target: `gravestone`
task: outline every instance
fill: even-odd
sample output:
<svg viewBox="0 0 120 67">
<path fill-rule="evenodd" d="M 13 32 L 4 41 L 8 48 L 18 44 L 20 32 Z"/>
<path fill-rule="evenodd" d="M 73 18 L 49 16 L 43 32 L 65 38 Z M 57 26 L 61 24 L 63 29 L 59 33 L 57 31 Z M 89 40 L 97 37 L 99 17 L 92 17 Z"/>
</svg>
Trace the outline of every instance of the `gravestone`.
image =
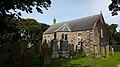
<svg viewBox="0 0 120 67">
<path fill-rule="evenodd" d="M 21 51 L 21 44 L 17 41 L 12 41 L 11 48 L 11 59 L 13 63 L 18 64 L 22 61 L 19 60 L 23 59 L 20 57 L 22 56 Z"/>
<path fill-rule="evenodd" d="M 104 54 L 105 54 L 105 45 L 101 45 L 101 53 Z"/>
<path fill-rule="evenodd" d="M 69 47 L 69 51 L 74 51 L 74 44 L 70 44 Z"/>
<path fill-rule="evenodd" d="M 98 46 L 97 45 L 93 45 L 94 47 L 94 59 L 98 60 L 100 57 L 99 53 L 98 52 Z"/>
<path fill-rule="evenodd" d="M 109 45 L 106 45 L 106 58 L 110 57 L 109 56 Z"/>
<path fill-rule="evenodd" d="M 83 40 L 81 38 L 80 45 L 80 49 L 79 53 L 83 53 L 84 52 L 83 49 Z"/>
<path fill-rule="evenodd" d="M 74 53 L 74 44 L 69 44 L 69 51 L 70 59 L 73 59 Z"/>
<path fill-rule="evenodd" d="M 0 44 L 0 67 L 3 67 L 3 58 L 2 60 L 3 51 L 1 43 Z"/>
<path fill-rule="evenodd" d="M 53 39 L 51 44 L 52 48 L 52 58 L 59 58 L 58 49 L 58 42 L 56 38 L 56 33 L 54 33 L 54 39 Z"/>
<path fill-rule="evenodd" d="M 26 48 L 25 50 L 24 48 L 23 57 L 23 62 L 24 66 L 29 66 L 33 65 L 33 56 L 32 49 L 30 48 Z"/>
<path fill-rule="evenodd" d="M 62 39 L 60 41 L 60 56 L 63 57 L 68 58 L 69 54 L 68 47 L 69 47 L 67 38 L 67 34 L 65 37 L 64 34 L 62 34 Z"/>
<path fill-rule="evenodd" d="M 112 53 L 112 56 L 114 56 L 114 48 L 112 48 L 112 52 L 111 50 Z"/>
<path fill-rule="evenodd" d="M 23 60 L 23 66 L 29 66 L 33 65 L 33 57 L 34 51 L 33 47 L 34 49 L 33 45 L 30 45 L 32 44 L 26 41 L 23 41 L 21 45 L 23 46 L 21 46 L 22 48 L 21 52 L 22 51 L 23 58 L 22 62 Z"/>
<path fill-rule="evenodd" d="M 46 40 L 45 40 L 42 46 L 41 47 L 41 56 L 42 64 L 47 65 L 45 64 L 50 64 L 51 62 L 51 57 L 52 51 L 50 47 L 48 47 L 48 44 Z"/>
<path fill-rule="evenodd" d="M 49 64 L 51 64 L 51 48 L 47 47 L 49 48 L 44 49 L 44 65 Z"/>
<path fill-rule="evenodd" d="M 77 55 L 78 53 L 78 46 L 76 44 L 75 49 Z"/>
</svg>

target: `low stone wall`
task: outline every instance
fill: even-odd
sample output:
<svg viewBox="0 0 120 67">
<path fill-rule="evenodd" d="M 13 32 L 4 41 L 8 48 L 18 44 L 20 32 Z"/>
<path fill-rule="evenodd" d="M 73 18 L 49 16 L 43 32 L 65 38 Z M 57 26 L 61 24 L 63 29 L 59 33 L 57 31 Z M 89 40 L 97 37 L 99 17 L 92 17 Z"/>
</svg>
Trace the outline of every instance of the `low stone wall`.
<svg viewBox="0 0 120 67">
<path fill-rule="evenodd" d="M 113 47 L 115 52 L 120 52 L 120 45 L 112 45 L 112 47 Z"/>
</svg>

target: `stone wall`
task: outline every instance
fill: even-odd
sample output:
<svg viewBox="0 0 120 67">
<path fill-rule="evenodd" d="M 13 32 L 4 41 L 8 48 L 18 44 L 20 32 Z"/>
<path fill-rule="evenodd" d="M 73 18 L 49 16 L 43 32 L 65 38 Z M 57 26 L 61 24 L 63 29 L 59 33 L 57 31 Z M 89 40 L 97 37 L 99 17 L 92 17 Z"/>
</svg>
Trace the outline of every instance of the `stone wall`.
<svg viewBox="0 0 120 67">
<path fill-rule="evenodd" d="M 60 41 L 63 33 L 68 35 L 68 43 L 70 44 L 74 44 L 74 47 L 76 47 L 76 44 L 77 46 L 78 44 L 78 49 L 80 49 L 80 44 L 79 46 L 78 43 L 78 42 L 82 40 L 84 42 L 83 45 L 83 50 L 87 52 L 92 51 L 94 51 L 94 46 L 92 45 L 98 44 L 99 41 L 95 41 L 93 37 L 94 37 L 94 30 L 84 30 L 86 31 L 82 31 L 68 32 L 59 32 L 55 33 L 58 35 L 56 37 L 58 41 L 58 48 L 60 48 Z M 43 40 L 46 39 L 51 41 L 54 37 L 53 38 L 53 34 L 44 34 L 43 36 Z M 97 40 L 99 40 L 98 38 Z M 74 48 L 74 49 L 75 49 L 76 48 Z"/>
</svg>

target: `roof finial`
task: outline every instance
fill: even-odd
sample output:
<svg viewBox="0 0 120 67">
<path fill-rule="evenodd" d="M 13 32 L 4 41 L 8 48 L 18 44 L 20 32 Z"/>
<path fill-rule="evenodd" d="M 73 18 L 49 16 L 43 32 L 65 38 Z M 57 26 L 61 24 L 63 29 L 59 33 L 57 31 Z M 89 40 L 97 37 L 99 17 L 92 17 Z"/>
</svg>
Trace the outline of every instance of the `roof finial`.
<svg viewBox="0 0 120 67">
<path fill-rule="evenodd" d="M 53 24 L 56 24 L 56 20 L 54 16 L 53 20 Z"/>
<path fill-rule="evenodd" d="M 100 14 L 102 14 L 102 11 L 100 11 Z"/>
</svg>

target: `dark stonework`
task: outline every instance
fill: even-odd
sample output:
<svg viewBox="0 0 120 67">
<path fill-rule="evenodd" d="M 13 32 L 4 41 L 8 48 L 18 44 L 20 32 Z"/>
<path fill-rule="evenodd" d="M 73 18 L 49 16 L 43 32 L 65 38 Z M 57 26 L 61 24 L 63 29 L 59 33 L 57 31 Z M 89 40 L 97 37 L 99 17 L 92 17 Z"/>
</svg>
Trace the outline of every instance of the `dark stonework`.
<svg viewBox="0 0 120 67">
<path fill-rule="evenodd" d="M 78 54 L 78 47 L 77 44 L 75 48 L 76 48 L 75 51 L 76 49 L 76 54 Z"/>
<path fill-rule="evenodd" d="M 55 38 L 55 40 L 52 40 L 52 51 L 58 51 L 58 42 Z"/>
<path fill-rule="evenodd" d="M 31 47 L 29 47 L 27 46 L 31 44 L 30 43 L 26 41 L 22 41 L 21 46 L 22 57 L 23 59 L 22 60 L 23 66 L 28 67 L 34 64 L 33 61 L 33 54 L 35 53 L 35 49 L 33 45 L 31 45 Z"/>
<path fill-rule="evenodd" d="M 80 51 L 78 52 L 83 53 L 84 52 L 83 49 L 83 43 L 81 39 L 80 46 Z"/>
<path fill-rule="evenodd" d="M 69 41 L 64 40 L 61 40 L 60 43 L 60 51 L 68 51 L 68 45 L 69 47 L 68 42 Z"/>
<path fill-rule="evenodd" d="M 28 66 L 33 65 L 33 56 L 32 49 L 30 48 L 26 48 L 25 50 L 24 48 L 23 57 L 23 62 L 24 66 Z"/>
<path fill-rule="evenodd" d="M 69 51 L 74 51 L 74 44 L 70 44 L 69 47 Z"/>
<path fill-rule="evenodd" d="M 49 48 L 47 42 L 46 39 L 41 47 L 41 58 L 42 64 L 47 65 L 45 64 L 50 64 L 51 62 L 51 57 L 52 51 L 50 47 Z"/>
<path fill-rule="evenodd" d="M 51 50 L 48 46 L 48 48 L 44 49 L 43 56 L 44 54 L 43 60 L 44 58 L 43 63 L 44 65 L 49 64 L 51 64 Z"/>
<path fill-rule="evenodd" d="M 3 53 L 2 45 L 0 43 L 0 67 L 3 67 L 3 61 L 2 57 Z"/>
<path fill-rule="evenodd" d="M 75 54 L 74 51 L 74 44 L 69 44 L 69 51 L 70 59 L 73 59 Z"/>
<path fill-rule="evenodd" d="M 52 42 L 51 46 L 52 44 L 52 58 L 59 58 L 58 51 L 58 41 L 55 39 L 53 39 Z"/>
<path fill-rule="evenodd" d="M 17 41 L 13 41 L 11 45 L 11 59 L 13 63 L 18 64 L 16 63 L 20 61 L 19 60 L 23 59 L 20 57 L 22 56 L 21 49 L 21 44 Z"/>
<path fill-rule="evenodd" d="M 68 57 L 69 55 L 68 47 L 69 49 L 68 41 L 66 40 L 61 40 L 60 43 L 60 47 L 61 57 Z"/>
<path fill-rule="evenodd" d="M 54 32 L 54 39 L 52 40 L 51 41 L 52 55 L 52 58 L 59 58 L 58 49 L 58 42 L 56 38 L 56 32 Z"/>
</svg>

